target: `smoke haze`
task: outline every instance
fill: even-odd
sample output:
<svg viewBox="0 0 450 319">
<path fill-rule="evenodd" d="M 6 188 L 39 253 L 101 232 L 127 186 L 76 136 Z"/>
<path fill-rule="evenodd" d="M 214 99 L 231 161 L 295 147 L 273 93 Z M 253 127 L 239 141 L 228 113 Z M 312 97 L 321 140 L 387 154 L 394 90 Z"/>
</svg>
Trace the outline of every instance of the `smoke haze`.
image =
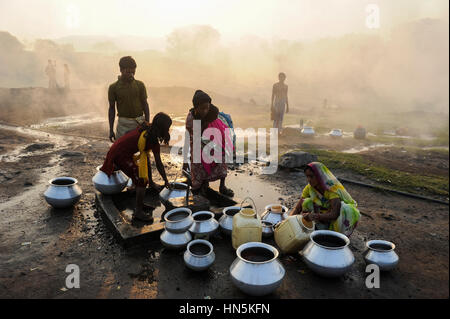
<svg viewBox="0 0 450 319">
<path fill-rule="evenodd" d="M 229 104 L 248 103 L 267 109 L 270 102 L 271 90 L 279 72 L 286 72 L 291 108 L 295 111 L 321 107 L 325 98 L 332 107 L 344 110 L 340 116 L 349 117 L 351 112 L 368 113 L 365 111 L 428 112 L 448 112 L 449 60 L 448 1 L 380 1 L 380 29 L 367 29 L 366 24 L 366 1 L 284 1 L 260 1 L 240 6 L 240 2 L 232 1 L 225 8 L 225 2 L 217 2 L 194 1 L 179 6 L 154 2 L 132 2 L 77 1 L 75 5 L 66 1 L 22 2 L 0 3 L 0 84 L 0 88 L 48 87 L 48 80 L 44 71 L 49 58 L 57 62 L 57 82 L 63 84 L 63 65 L 68 64 L 71 71 L 71 89 L 84 91 L 85 96 L 77 98 L 78 103 L 88 108 L 94 106 L 104 113 L 107 107 L 106 92 L 108 85 L 115 81 L 119 73 L 118 61 L 121 56 L 132 55 L 138 63 L 136 78 L 146 83 L 151 106 L 175 106 L 185 109 L 189 106 L 192 92 L 198 88 L 228 98 Z M 166 93 L 163 87 L 180 87 L 179 95 Z M 70 14 L 79 13 L 79 21 L 66 20 L 67 9 Z M 150 20 L 159 13 L 165 12 L 165 21 Z M 11 19 L 14 13 L 23 13 L 22 19 Z M 37 23 L 37 19 L 45 16 L 45 23 Z M 145 20 L 144 13 L 150 10 L 151 14 Z M 95 24 L 91 16 L 98 13 Z M 119 12 L 128 12 L 125 18 Z M 183 19 L 173 22 L 183 14 Z M 143 23 L 138 27 L 136 21 Z"/>
</svg>

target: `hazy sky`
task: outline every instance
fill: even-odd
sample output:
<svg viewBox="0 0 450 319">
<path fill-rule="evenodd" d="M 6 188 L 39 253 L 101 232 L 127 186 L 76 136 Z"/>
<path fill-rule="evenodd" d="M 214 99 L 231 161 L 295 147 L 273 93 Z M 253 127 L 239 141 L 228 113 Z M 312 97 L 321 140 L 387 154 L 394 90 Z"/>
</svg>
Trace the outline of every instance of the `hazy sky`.
<svg viewBox="0 0 450 319">
<path fill-rule="evenodd" d="M 164 37 L 175 28 L 196 24 L 207 24 L 217 29 L 225 40 L 238 38 L 248 35 L 255 35 L 267 38 L 275 37 L 293 40 L 342 35 L 347 33 L 371 31 L 365 25 L 367 15 L 366 6 L 371 3 L 379 5 L 380 11 L 380 31 L 387 30 L 394 25 L 415 19 L 428 17 L 448 19 L 448 0 L 94 0 L 0 0 L 0 30 L 5 30 L 21 38 L 29 39 L 38 38 L 55 38 L 71 35 L 131 35 L 155 37 Z"/>
</svg>

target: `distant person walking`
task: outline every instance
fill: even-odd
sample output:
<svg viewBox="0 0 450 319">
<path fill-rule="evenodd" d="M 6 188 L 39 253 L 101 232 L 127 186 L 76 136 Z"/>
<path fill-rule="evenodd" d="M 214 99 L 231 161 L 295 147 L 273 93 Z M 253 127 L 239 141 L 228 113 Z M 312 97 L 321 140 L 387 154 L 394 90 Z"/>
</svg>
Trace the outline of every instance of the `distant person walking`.
<svg viewBox="0 0 450 319">
<path fill-rule="evenodd" d="M 66 90 L 69 90 L 70 88 L 70 71 L 68 65 L 69 64 L 64 64 L 64 86 Z"/>
<path fill-rule="evenodd" d="M 45 70 L 45 72 L 49 79 L 49 84 L 48 88 L 50 89 L 54 89 L 57 88 L 56 77 L 56 71 L 55 64 L 53 64 L 52 60 L 48 60 L 48 64 Z"/>
<path fill-rule="evenodd" d="M 150 115 L 149 106 L 147 100 L 147 93 L 144 83 L 134 78 L 137 65 L 134 59 L 130 56 L 120 58 L 119 65 L 121 74 L 116 82 L 110 85 L 108 90 L 109 110 L 109 124 L 110 128 L 109 139 L 113 142 L 137 127 L 145 121 L 148 123 Z M 114 125 L 116 104 L 117 105 L 118 119 L 116 131 L 114 133 Z"/>
<path fill-rule="evenodd" d="M 273 121 L 273 127 L 278 129 L 278 133 L 281 134 L 282 132 L 282 124 L 285 112 L 288 113 L 289 111 L 288 94 L 288 86 L 284 82 L 286 78 L 286 74 L 281 72 L 278 76 L 280 81 L 273 85 L 271 103 L 271 118 Z"/>
</svg>

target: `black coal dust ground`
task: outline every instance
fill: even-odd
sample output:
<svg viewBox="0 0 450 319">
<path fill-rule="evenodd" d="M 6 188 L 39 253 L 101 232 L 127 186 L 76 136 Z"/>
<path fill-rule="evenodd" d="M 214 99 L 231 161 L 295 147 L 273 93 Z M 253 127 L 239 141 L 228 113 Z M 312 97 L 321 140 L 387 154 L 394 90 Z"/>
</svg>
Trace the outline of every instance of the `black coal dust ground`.
<svg viewBox="0 0 450 319">
<path fill-rule="evenodd" d="M 96 213 L 94 190 L 91 180 L 111 144 L 106 138 L 76 137 L 83 134 L 83 126 L 73 128 L 72 136 L 44 132 L 27 127 L 16 127 L 3 124 L 0 128 L 0 269 L 0 298 L 248 298 L 233 285 L 228 270 L 236 256 L 229 237 L 219 234 L 211 239 L 216 256 L 215 264 L 206 273 L 196 273 L 184 267 L 182 252 L 165 250 L 158 240 L 139 247 L 125 248 L 118 244 Z M 280 288 L 267 297 L 276 298 L 448 298 L 448 206 L 409 198 L 352 185 L 345 186 L 358 203 L 363 216 L 360 224 L 351 238 L 351 247 L 356 259 L 351 271 L 341 278 L 331 280 L 318 277 L 309 270 L 298 255 L 281 255 L 280 259 L 286 269 L 286 276 Z M 260 176 L 258 163 L 230 168 L 226 185 L 234 190 L 238 198 L 250 197 L 255 201 L 259 215 L 263 213 L 265 205 L 277 203 L 293 208 L 307 182 L 302 172 L 278 170 L 276 174 Z M 380 289 L 367 289 L 365 285 L 365 266 L 362 256 L 365 240 L 383 239 L 395 242 L 400 261 L 398 270 L 382 275 Z M 76 177 L 83 192 L 82 199 L 73 209 L 53 210 L 42 197 L 50 179 L 59 176 Z M 67 289 L 65 283 L 68 274 L 64 271 L 70 263 L 80 267 L 80 289 Z M 180 176 L 180 162 L 163 153 L 163 160 L 170 181 Z M 162 183 L 155 168 L 153 174 L 157 182 Z M 342 172 L 347 177 L 355 177 L 349 172 Z M 211 187 L 218 189 L 218 183 L 213 183 Z M 265 242 L 275 245 L 272 239 Z"/>
</svg>

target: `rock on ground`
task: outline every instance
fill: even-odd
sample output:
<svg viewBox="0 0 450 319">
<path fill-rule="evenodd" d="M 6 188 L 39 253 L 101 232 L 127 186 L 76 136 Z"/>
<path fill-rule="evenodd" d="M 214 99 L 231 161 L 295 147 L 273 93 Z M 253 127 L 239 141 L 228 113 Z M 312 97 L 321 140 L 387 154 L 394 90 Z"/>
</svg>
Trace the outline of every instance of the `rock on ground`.
<svg viewBox="0 0 450 319">
<path fill-rule="evenodd" d="M 289 152 L 281 156 L 279 166 L 286 168 L 296 168 L 303 167 L 310 163 L 311 162 L 317 161 L 317 157 L 316 155 L 301 151 L 296 151 L 294 152 Z"/>
</svg>

